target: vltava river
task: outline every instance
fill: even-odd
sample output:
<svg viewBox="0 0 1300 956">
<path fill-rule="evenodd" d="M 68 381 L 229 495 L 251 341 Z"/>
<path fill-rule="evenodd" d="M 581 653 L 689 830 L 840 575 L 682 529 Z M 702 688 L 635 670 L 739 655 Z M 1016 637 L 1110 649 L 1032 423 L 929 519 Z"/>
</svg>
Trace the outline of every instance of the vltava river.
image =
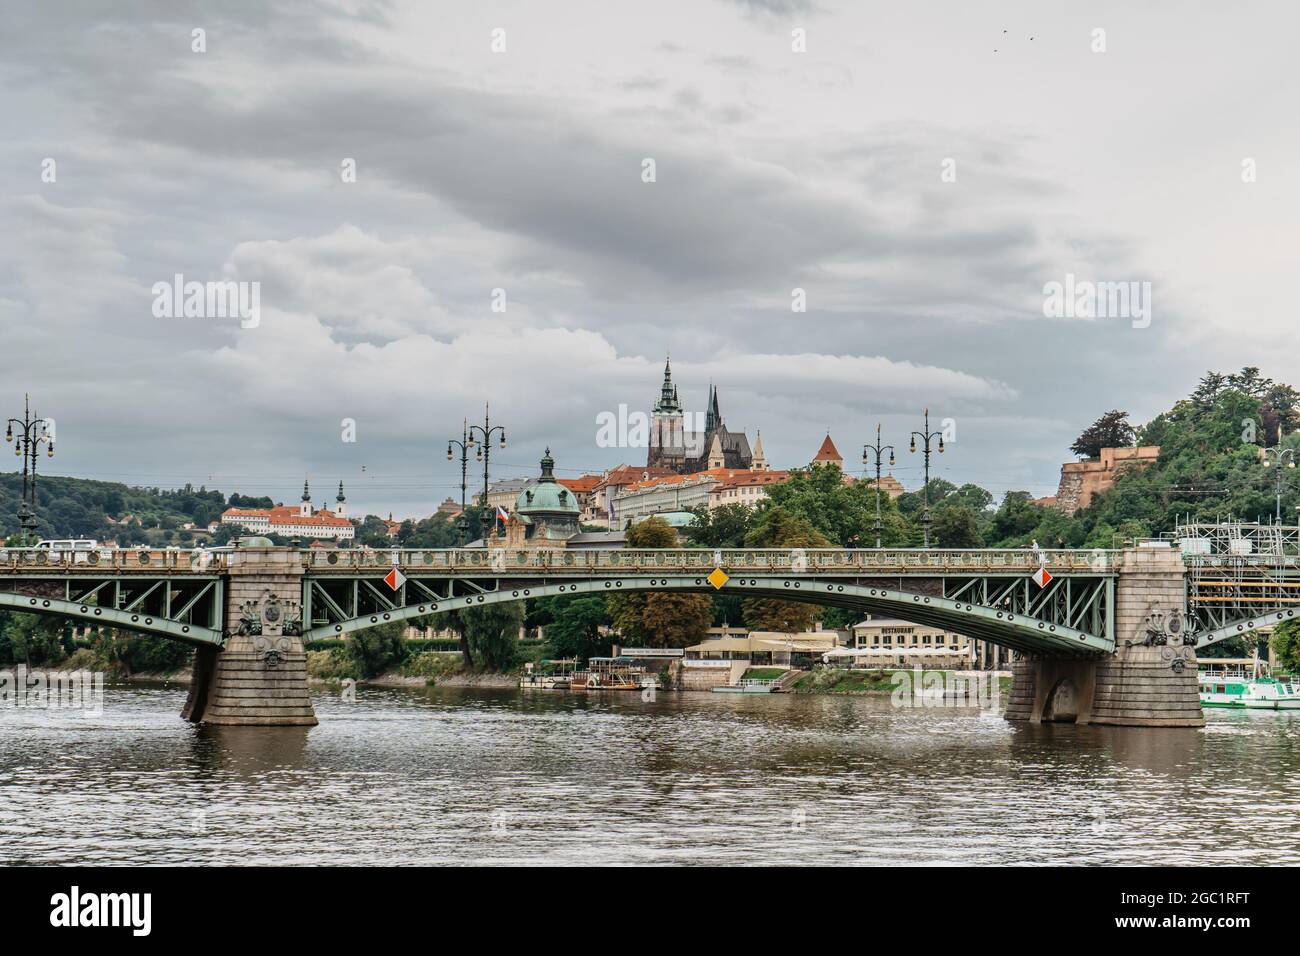
<svg viewBox="0 0 1300 956">
<path fill-rule="evenodd" d="M 311 730 L 195 729 L 179 720 L 183 690 L 131 686 L 108 688 L 101 716 L 42 710 L 0 710 L 0 863 L 466 864 L 470 863 L 643 864 L 681 863 L 990 864 L 1300 863 L 1300 716 L 1211 711 L 1204 731 L 1016 726 L 966 710 L 895 710 L 887 699 L 662 693 L 651 703 L 634 693 L 599 697 L 540 691 L 359 689 L 355 704 L 324 693 L 314 700 L 321 723 Z"/>
</svg>

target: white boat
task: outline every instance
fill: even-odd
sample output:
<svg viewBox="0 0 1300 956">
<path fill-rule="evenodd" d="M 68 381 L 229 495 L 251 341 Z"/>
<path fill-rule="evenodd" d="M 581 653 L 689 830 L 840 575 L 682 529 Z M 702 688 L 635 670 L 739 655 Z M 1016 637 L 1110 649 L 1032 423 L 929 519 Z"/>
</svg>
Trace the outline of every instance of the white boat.
<svg viewBox="0 0 1300 956">
<path fill-rule="evenodd" d="M 519 684 L 520 688 L 545 689 L 569 689 L 573 674 L 573 670 L 576 660 L 570 659 L 546 660 L 540 662 L 541 667 L 535 668 L 532 663 L 525 664 L 525 672 L 520 678 Z"/>
<path fill-rule="evenodd" d="M 1300 709 L 1300 680 L 1248 676 L 1244 674 L 1204 673 L 1199 676 L 1200 699 L 1203 706 L 1212 707 L 1276 710 Z"/>
</svg>

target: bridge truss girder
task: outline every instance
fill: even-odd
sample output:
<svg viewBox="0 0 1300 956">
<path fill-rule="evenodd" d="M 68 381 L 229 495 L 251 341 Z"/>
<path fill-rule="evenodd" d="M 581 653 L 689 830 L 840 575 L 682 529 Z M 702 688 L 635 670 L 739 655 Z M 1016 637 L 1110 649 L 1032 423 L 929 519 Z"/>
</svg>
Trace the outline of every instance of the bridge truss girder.
<svg viewBox="0 0 1300 956">
<path fill-rule="evenodd" d="M 722 591 L 732 595 L 782 599 L 840 607 L 932 625 L 1029 653 L 1095 655 L 1113 651 L 1113 578 L 1106 576 L 1062 576 L 1042 590 L 1022 576 L 850 578 L 753 574 L 732 576 Z M 306 640 L 334 637 L 376 626 L 490 604 L 554 596 L 649 591 L 716 593 L 703 574 L 674 574 L 560 578 L 409 576 L 395 593 L 378 576 L 308 577 L 304 583 L 304 619 L 308 624 Z"/>
<path fill-rule="evenodd" d="M 195 645 L 223 646 L 224 582 L 217 576 L 172 574 L 155 576 L 141 575 L 91 577 L 86 575 L 69 576 L 47 574 L 4 581 L 0 597 L 0 608 L 63 618 L 81 624 L 106 627 L 171 638 Z"/>
<path fill-rule="evenodd" d="M 1215 627 L 1197 632 L 1195 647 L 1199 649 L 1232 637 L 1260 637 L 1254 632 L 1266 627 L 1273 627 L 1287 620 L 1294 619 L 1299 612 L 1294 608 L 1285 608 L 1280 610 L 1272 610 L 1247 618 L 1240 618 Z"/>
</svg>

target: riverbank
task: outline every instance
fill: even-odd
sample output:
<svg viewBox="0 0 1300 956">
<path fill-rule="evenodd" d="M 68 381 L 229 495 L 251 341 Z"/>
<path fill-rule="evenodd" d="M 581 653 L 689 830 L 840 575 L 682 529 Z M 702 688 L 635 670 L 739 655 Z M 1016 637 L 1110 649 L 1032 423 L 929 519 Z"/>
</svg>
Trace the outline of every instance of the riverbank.
<svg viewBox="0 0 1300 956">
<path fill-rule="evenodd" d="M 796 680 L 790 688 L 792 694 L 820 694 L 854 696 L 890 696 L 899 686 L 894 674 L 912 675 L 912 671 L 906 669 L 886 670 L 865 670 L 825 669 L 805 674 Z M 1008 672 L 962 672 L 929 670 L 921 672 L 927 680 L 937 680 L 944 686 L 951 686 L 955 680 L 970 682 L 990 676 L 997 680 L 997 692 L 1004 699 L 1010 694 L 1011 676 Z"/>
<path fill-rule="evenodd" d="M 518 686 L 520 675 L 517 671 L 503 672 L 465 671 L 459 655 L 421 655 L 411 659 L 398 669 L 388 670 L 372 677 L 356 679 L 357 685 L 384 687 L 514 688 Z M 837 669 L 806 672 L 789 687 L 788 693 L 806 695 L 888 697 L 896 690 L 895 671 L 865 671 Z M 192 672 L 186 668 L 170 672 L 108 673 L 109 682 L 190 685 Z M 326 652 L 308 652 L 309 683 L 316 687 L 338 686 L 349 676 L 336 673 Z M 998 693 L 1005 700 L 1010 693 L 1011 677 L 1007 672 L 997 672 Z M 973 677 L 949 671 L 924 671 L 947 684 L 956 677 Z M 57 669 L 68 669 L 64 664 Z"/>
<path fill-rule="evenodd" d="M 493 672 L 448 673 L 437 677 L 412 676 L 398 672 L 387 672 L 369 679 L 357 681 L 358 685 L 387 686 L 411 686 L 466 687 L 503 687 L 508 688 L 518 686 L 519 678 L 516 674 Z"/>
<path fill-rule="evenodd" d="M 340 685 L 344 680 L 355 679 L 358 685 L 398 687 L 474 687 L 497 688 L 518 686 L 519 671 L 488 671 L 466 670 L 461 654 L 431 651 L 412 655 L 395 668 L 389 668 L 369 677 L 356 677 L 356 664 L 334 650 L 312 650 L 307 652 L 307 668 L 309 679 L 313 684 Z"/>
</svg>

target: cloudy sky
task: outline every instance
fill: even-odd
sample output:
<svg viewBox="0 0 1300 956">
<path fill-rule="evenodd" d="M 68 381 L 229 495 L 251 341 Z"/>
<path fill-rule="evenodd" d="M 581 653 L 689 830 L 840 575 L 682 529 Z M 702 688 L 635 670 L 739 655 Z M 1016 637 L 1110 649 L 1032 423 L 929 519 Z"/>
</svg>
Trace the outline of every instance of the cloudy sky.
<svg viewBox="0 0 1300 956">
<path fill-rule="evenodd" d="M 8 2 L 0 35 L 0 211 L 0 399 L 14 415 L 26 390 L 59 427 L 54 472 L 168 487 L 189 482 L 294 501 L 306 473 L 320 494 L 344 479 L 353 508 L 418 516 L 459 490 L 459 467 L 446 461 L 446 440 L 489 401 L 510 442 L 494 459 L 494 478 L 531 474 L 548 443 L 564 476 L 644 460 L 645 449 L 598 446 L 597 416 L 654 402 L 667 352 L 687 408 L 701 411 L 715 382 L 729 428 L 758 431 L 775 467 L 806 464 L 828 428 L 851 465 L 878 423 L 901 451 L 897 476 L 915 487 L 920 465 L 904 449 L 924 407 L 956 424 L 939 475 L 1049 494 L 1073 437 L 1102 411 L 1119 406 L 1141 421 L 1187 392 L 1203 370 L 1252 364 L 1294 384 L 1300 332 L 1292 309 L 1300 197 L 1293 9 L 1289 4 L 977 2 L 869 3 L 834 0 L 533 1 L 51 2 Z M 260 321 L 155 316 L 153 286 L 180 273 L 186 280 L 260 282 Z M 1152 283 L 1151 318 L 1044 318 L 1044 284 L 1077 280 Z M 793 289 L 805 290 L 807 312 L 791 311 Z"/>
</svg>

